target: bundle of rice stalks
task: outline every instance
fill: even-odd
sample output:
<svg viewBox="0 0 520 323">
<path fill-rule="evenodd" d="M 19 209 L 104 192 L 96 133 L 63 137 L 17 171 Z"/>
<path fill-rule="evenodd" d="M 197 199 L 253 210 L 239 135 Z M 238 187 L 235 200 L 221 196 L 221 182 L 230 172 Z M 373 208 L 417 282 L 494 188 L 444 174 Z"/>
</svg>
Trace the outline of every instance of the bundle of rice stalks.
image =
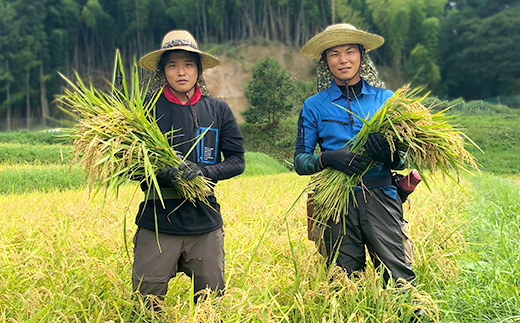
<svg viewBox="0 0 520 323">
<path fill-rule="evenodd" d="M 433 106 L 425 107 L 421 102 L 426 96 L 417 96 L 420 89 L 410 90 L 408 85 L 396 91 L 374 115 L 363 119 L 364 124 L 361 130 L 346 146 L 351 145 L 351 151 L 364 154 L 364 146 L 370 133 L 379 132 L 388 142 L 392 152 L 398 150 L 406 152 L 409 166 L 418 170 L 427 185 L 427 177 L 439 170 L 457 183 L 460 170 L 472 174 L 470 168 L 479 172 L 479 167 L 474 156 L 465 149 L 466 141 L 478 148 L 460 129 L 448 123 L 449 117 L 445 113 L 449 108 L 436 113 L 432 113 Z M 307 189 L 312 194 L 315 215 L 318 222 L 326 222 L 331 218 L 338 222 L 341 215 L 347 213 L 349 200 L 354 197 L 352 193 L 355 186 L 363 186 L 362 175 L 355 175 L 351 176 L 331 168 L 327 168 L 312 177 Z M 374 161 L 367 166 L 365 173 L 374 166 Z M 341 108 L 350 113 L 350 111 L 338 105 Z M 453 172 L 458 176 L 453 176 Z"/>
<path fill-rule="evenodd" d="M 179 166 L 183 161 L 169 144 L 168 139 L 175 135 L 175 129 L 163 134 L 154 120 L 153 107 L 160 94 L 156 93 L 152 100 L 145 99 L 147 88 L 140 89 L 139 84 L 138 69 L 134 61 L 134 77 L 130 80 L 131 88 L 127 88 L 127 81 L 119 53 L 116 57 L 116 64 L 121 72 L 123 88 L 119 90 L 112 84 L 112 93 L 105 93 L 97 90 L 91 86 L 87 87 L 77 74 L 76 84 L 61 75 L 71 86 L 59 100 L 64 105 L 63 109 L 70 111 L 80 119 L 69 135 L 73 140 L 73 163 L 79 163 L 85 172 L 89 186 L 95 188 L 94 195 L 102 188 L 106 191 L 113 190 L 117 193 L 119 187 L 130 179 L 134 179 L 147 183 L 149 194 L 153 188 L 159 193 L 159 199 L 163 202 L 161 191 L 155 175 L 156 171 L 167 166 Z M 174 188 L 180 196 L 192 202 L 196 199 L 205 200 L 213 185 L 211 181 L 201 176 L 189 181 L 185 180 L 178 173 L 178 183 Z"/>
</svg>

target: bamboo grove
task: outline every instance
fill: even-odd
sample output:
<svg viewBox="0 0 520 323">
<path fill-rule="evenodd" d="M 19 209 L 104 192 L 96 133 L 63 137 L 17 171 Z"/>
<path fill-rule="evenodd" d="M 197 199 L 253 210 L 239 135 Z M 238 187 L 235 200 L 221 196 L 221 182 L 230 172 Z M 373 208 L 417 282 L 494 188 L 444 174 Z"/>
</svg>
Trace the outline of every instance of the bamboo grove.
<svg viewBox="0 0 520 323">
<path fill-rule="evenodd" d="M 517 95 L 519 68 L 513 53 L 520 51 L 520 35 L 516 27 L 520 22 L 520 3 L 516 0 L 251 0 L 0 0 L 0 131 L 45 126 L 59 113 L 55 100 L 65 85 L 58 72 L 72 78 L 75 72 L 98 85 L 105 85 L 102 80 L 110 78 L 112 59 L 116 49 L 120 49 L 125 62 L 129 62 L 156 47 L 165 33 L 173 28 L 190 30 L 202 46 L 218 55 L 223 53 L 214 44 L 237 46 L 240 42 L 257 39 L 298 47 L 331 23 L 348 22 L 360 28 L 384 36 L 385 44 L 372 55 L 376 65 L 387 67 L 391 74 L 401 84 L 413 81 L 417 85 L 424 85 L 436 95 L 480 99 L 500 95 Z M 483 73 L 494 80 L 490 85 Z M 491 50 L 494 60 L 487 59 Z"/>
</svg>

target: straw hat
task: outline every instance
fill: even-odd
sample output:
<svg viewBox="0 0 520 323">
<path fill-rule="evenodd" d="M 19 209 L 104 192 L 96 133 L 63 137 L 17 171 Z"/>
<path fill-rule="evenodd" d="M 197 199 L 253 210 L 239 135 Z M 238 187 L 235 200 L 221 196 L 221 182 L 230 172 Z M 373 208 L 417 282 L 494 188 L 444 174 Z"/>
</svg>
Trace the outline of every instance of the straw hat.
<svg viewBox="0 0 520 323">
<path fill-rule="evenodd" d="M 199 50 L 196 42 L 192 35 L 188 31 L 182 30 L 173 30 L 164 36 L 162 43 L 161 49 L 149 53 L 143 56 L 139 61 L 139 65 L 143 68 L 152 71 L 156 71 L 161 55 L 168 50 L 175 50 L 175 49 L 198 53 L 200 55 L 202 68 L 204 70 L 212 68 L 220 64 L 220 60 L 212 55 L 203 52 Z"/>
<path fill-rule="evenodd" d="M 349 24 L 336 24 L 328 27 L 322 32 L 315 36 L 305 44 L 300 53 L 308 58 L 320 59 L 323 52 L 328 49 L 336 46 L 348 44 L 362 44 L 367 52 L 378 47 L 384 43 L 384 39 L 380 36 L 356 29 L 355 27 Z"/>
</svg>

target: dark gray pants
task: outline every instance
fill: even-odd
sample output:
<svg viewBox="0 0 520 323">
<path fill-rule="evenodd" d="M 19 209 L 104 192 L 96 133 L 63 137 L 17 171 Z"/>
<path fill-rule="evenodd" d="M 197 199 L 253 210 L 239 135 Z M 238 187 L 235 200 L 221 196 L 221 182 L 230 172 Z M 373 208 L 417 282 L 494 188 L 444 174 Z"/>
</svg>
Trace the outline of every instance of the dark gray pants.
<svg viewBox="0 0 520 323">
<path fill-rule="evenodd" d="M 225 261 L 224 244 L 224 236 L 222 228 L 204 234 L 194 235 L 174 235 L 158 233 L 161 252 L 158 247 L 156 232 L 142 228 L 138 228 L 134 238 L 134 258 L 132 278 L 133 290 L 138 291 L 143 295 L 154 295 L 162 299 L 167 292 L 168 282 L 179 272 L 183 272 L 193 279 L 194 293 L 207 288 L 221 293 L 225 287 L 224 272 Z"/>
<path fill-rule="evenodd" d="M 402 205 L 400 199 L 394 200 L 379 189 L 375 188 L 364 192 L 359 191 L 355 192 L 357 206 L 350 201 L 348 215 L 343 217 L 338 223 L 328 222 L 329 227 L 324 231 L 323 238 L 328 257 L 328 264 L 332 263 L 336 257 L 336 264 L 351 274 L 357 271 L 363 271 L 366 265 L 365 245 L 376 267 L 383 263 L 390 272 L 395 281 L 402 279 L 414 283 L 415 275 L 412 269 L 413 249 L 413 243 L 403 218 Z M 384 276 L 386 282 L 389 278 L 389 273 L 385 271 Z"/>
</svg>

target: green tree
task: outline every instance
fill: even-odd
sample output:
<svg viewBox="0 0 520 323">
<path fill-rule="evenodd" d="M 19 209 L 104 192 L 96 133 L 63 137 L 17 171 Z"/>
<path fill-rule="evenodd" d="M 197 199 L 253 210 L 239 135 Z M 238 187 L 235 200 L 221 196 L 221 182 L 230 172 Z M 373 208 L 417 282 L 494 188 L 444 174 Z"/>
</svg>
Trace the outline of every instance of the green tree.
<svg viewBox="0 0 520 323">
<path fill-rule="evenodd" d="M 351 0 L 335 0 L 335 16 L 336 16 L 334 21 L 337 23 L 348 23 L 354 26 L 359 29 L 365 30 L 369 29 L 364 17 L 363 17 L 361 12 L 357 11 L 353 5 L 351 5 Z"/>
<path fill-rule="evenodd" d="M 2 126 L 11 131 L 13 95 L 12 94 L 12 86 L 14 79 L 13 71 L 11 67 L 13 59 L 12 58 L 16 53 L 15 43 L 14 42 L 15 38 L 13 35 L 17 34 L 19 26 L 16 22 L 15 17 L 16 12 L 11 4 L 0 0 L 0 12 L 2 13 L 0 16 L 0 103 L 0 112 L 5 111 L 5 125 Z"/>
<path fill-rule="evenodd" d="M 438 51 L 437 51 L 439 39 L 439 19 L 432 17 L 423 20 L 422 25 L 419 29 L 421 32 L 417 42 L 410 54 L 409 58 L 405 61 L 404 68 L 408 76 L 415 85 L 424 86 L 436 92 L 439 91 L 441 80 L 440 68 L 438 64 Z"/>
<path fill-rule="evenodd" d="M 500 95 L 517 95 L 520 87 L 520 62 L 518 55 L 520 48 L 520 3 L 483 18 L 479 15 L 485 10 L 478 8 L 465 7 L 458 10 L 454 10 L 448 14 L 444 22 L 443 27 L 440 55 L 443 63 L 441 71 L 442 77 L 446 87 L 446 94 L 452 97 L 461 96 L 468 100 L 494 97 Z M 488 2 L 482 0 L 482 4 L 487 6 Z"/>
<path fill-rule="evenodd" d="M 287 72 L 281 67 L 277 61 L 267 55 L 266 58 L 261 60 L 257 61 L 253 70 L 253 79 L 246 84 L 245 94 L 251 105 L 250 109 L 245 114 L 246 123 L 258 124 L 265 123 L 269 126 L 277 126 L 281 118 L 288 116 L 291 112 L 293 106 L 292 95 L 294 88 L 293 82 Z"/>
<path fill-rule="evenodd" d="M 435 88 L 441 79 L 440 70 L 439 66 L 434 62 L 429 52 L 424 45 L 418 43 L 411 53 L 410 58 L 405 66 L 407 73 L 411 75 L 413 84 L 419 86 L 424 86 L 428 88 Z"/>
<path fill-rule="evenodd" d="M 27 0 L 19 0 L 13 3 L 16 13 L 15 19 L 19 21 L 18 35 L 12 35 L 17 38 L 13 44 L 17 48 L 18 54 L 11 56 L 15 82 L 16 86 L 14 89 L 19 94 L 24 92 L 25 107 L 20 106 L 25 112 L 24 118 L 26 127 L 30 129 L 33 125 L 33 119 L 39 114 L 41 118 L 46 112 L 46 98 L 37 95 L 45 92 L 45 81 L 41 67 L 43 63 L 42 59 L 45 53 L 45 45 L 47 38 L 44 21 L 46 14 L 44 3 Z M 38 112 L 39 108 L 45 110 Z M 36 102 L 40 102 L 40 107 Z"/>
<path fill-rule="evenodd" d="M 485 98 L 497 95 L 517 94 L 519 87 L 519 61 L 516 56 L 519 51 L 519 0 L 72 0 L 0 0 L 0 117 L 2 130 L 31 126 L 29 120 L 34 119 L 34 127 L 61 116 L 53 98 L 62 90 L 64 84 L 57 71 L 71 78 L 75 71 L 98 87 L 107 88 L 106 79 L 110 79 L 115 49 L 119 48 L 127 65 L 131 65 L 134 59 L 156 48 L 165 33 L 172 29 L 185 29 L 191 32 L 202 47 L 209 43 L 234 43 L 252 39 L 267 39 L 274 42 L 300 46 L 333 22 L 350 23 L 364 30 L 382 35 L 385 39 L 384 46 L 370 54 L 377 65 L 386 67 L 387 83 L 395 87 L 411 81 L 427 85 L 434 93 L 470 99 Z M 277 123 L 255 112 L 253 106 L 248 119 L 269 123 Z M 286 95 L 285 101 L 297 100 Z"/>
<path fill-rule="evenodd" d="M 437 49 L 439 45 L 439 19 L 442 17 L 447 0 L 366 0 L 369 9 L 379 33 L 386 39 L 382 49 L 375 52 L 380 58 L 377 63 L 391 67 L 394 78 L 401 84 L 408 81 L 407 79 L 414 78 L 429 85 L 432 90 L 440 83 Z"/>
<path fill-rule="evenodd" d="M 111 62 L 113 61 L 113 55 L 106 55 L 104 44 L 109 45 L 115 36 L 112 32 L 114 25 L 113 17 L 104 10 L 99 0 L 88 0 L 81 10 L 83 47 L 86 51 L 86 65 L 88 74 L 92 73 L 91 69 L 104 64 L 107 59 Z M 140 24 L 137 20 L 134 24 Z"/>
</svg>

